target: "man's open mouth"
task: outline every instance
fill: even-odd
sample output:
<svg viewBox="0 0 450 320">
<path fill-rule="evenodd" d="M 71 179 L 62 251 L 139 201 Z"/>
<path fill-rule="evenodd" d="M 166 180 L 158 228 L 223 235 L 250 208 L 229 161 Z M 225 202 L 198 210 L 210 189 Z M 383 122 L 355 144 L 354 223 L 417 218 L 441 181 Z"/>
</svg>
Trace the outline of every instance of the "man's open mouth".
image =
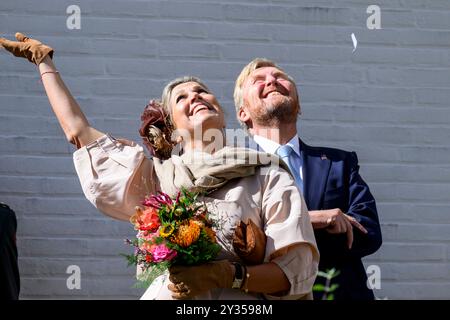
<svg viewBox="0 0 450 320">
<path fill-rule="evenodd" d="M 279 95 L 285 95 L 285 94 L 277 90 L 273 90 L 269 91 L 263 95 L 263 98 L 266 98 L 270 96 Z"/>
</svg>

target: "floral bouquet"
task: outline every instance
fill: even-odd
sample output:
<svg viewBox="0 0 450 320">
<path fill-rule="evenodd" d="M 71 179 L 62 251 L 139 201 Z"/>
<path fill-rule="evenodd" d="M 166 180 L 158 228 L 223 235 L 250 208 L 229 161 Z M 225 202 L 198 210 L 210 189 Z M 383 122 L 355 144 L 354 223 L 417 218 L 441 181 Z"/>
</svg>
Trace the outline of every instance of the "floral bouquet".
<svg viewBox="0 0 450 320">
<path fill-rule="evenodd" d="M 174 199 L 162 192 L 146 197 L 142 204 L 146 208 L 136 207 L 136 213 L 129 219 L 138 232 L 136 238 L 132 240 L 127 239 L 126 242 L 135 248 L 133 255 L 125 255 L 130 265 L 138 265 L 143 272 L 138 273 L 138 282 L 144 286 L 150 285 L 156 277 L 162 274 L 172 265 L 189 265 L 200 264 L 215 259 L 221 247 L 217 244 L 215 231 L 213 229 L 214 223 L 210 219 L 205 204 L 197 201 L 198 193 L 192 193 L 182 189 Z"/>
</svg>

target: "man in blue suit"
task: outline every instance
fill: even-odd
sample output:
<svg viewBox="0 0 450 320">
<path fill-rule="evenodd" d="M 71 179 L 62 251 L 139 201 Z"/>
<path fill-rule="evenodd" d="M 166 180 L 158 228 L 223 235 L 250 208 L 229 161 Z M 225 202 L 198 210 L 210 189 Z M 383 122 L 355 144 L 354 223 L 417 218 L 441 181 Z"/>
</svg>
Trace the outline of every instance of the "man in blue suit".
<svg viewBox="0 0 450 320">
<path fill-rule="evenodd" d="M 332 282 L 339 285 L 334 294 L 335 300 L 374 300 L 374 293 L 367 285 L 367 276 L 361 258 L 377 251 L 382 242 L 380 226 L 375 201 L 367 185 L 359 174 L 359 167 L 356 153 L 331 148 L 313 147 L 304 143 L 297 135 L 297 117 L 301 112 L 298 94 L 294 80 L 271 60 L 257 58 L 244 67 L 236 81 L 234 99 L 238 119 L 257 144 L 257 148 L 266 152 L 277 154 L 289 167 L 299 188 L 302 192 L 310 215 L 321 257 L 319 268 L 322 272 L 335 267 L 340 273 Z M 321 299 L 324 293 L 314 292 L 315 299 Z M 318 276 L 316 283 L 324 284 L 324 278 Z"/>
</svg>

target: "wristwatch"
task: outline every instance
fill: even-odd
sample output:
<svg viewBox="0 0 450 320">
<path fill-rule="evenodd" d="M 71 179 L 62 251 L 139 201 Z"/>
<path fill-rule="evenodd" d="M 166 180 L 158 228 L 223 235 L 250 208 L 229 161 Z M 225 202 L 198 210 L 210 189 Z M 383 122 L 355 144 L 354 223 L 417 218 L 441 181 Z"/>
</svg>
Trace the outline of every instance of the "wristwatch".
<svg viewBox="0 0 450 320">
<path fill-rule="evenodd" d="M 243 286 L 242 285 L 244 278 L 243 266 L 239 263 L 237 262 L 233 262 L 234 268 L 235 266 L 235 272 L 232 287 L 234 289 L 239 289 Z"/>
</svg>

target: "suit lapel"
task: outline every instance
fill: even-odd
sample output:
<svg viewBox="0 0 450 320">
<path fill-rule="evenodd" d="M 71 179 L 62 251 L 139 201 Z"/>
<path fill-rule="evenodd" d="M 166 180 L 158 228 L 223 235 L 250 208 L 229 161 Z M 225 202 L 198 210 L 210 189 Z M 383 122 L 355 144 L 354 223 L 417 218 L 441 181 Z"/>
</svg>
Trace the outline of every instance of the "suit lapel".
<svg viewBox="0 0 450 320">
<path fill-rule="evenodd" d="M 331 162 L 324 153 L 303 143 L 300 138 L 301 153 L 303 162 L 302 166 L 304 197 L 309 210 L 319 210 L 321 205 L 331 164 Z"/>
</svg>

